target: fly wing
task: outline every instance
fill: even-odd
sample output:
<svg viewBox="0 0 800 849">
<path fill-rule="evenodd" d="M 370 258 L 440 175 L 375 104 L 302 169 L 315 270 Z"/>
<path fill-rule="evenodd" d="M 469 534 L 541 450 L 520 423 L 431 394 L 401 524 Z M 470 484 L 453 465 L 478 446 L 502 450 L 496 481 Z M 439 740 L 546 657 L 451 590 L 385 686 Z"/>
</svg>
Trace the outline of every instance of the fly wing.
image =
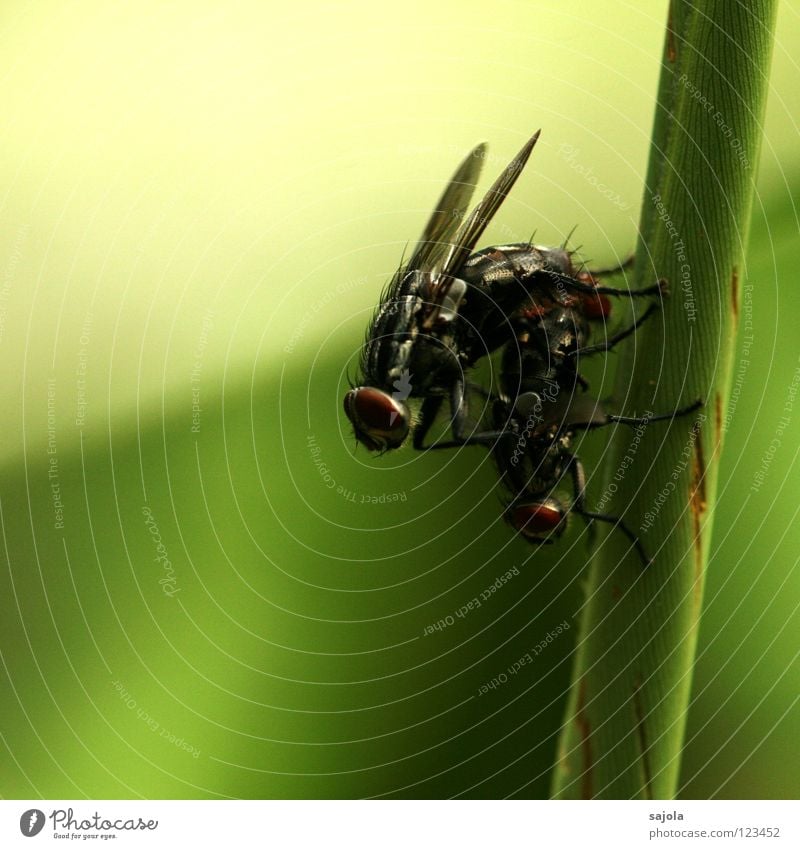
<svg viewBox="0 0 800 849">
<path fill-rule="evenodd" d="M 463 263 L 473 251 L 478 240 L 508 194 L 525 166 L 541 132 L 537 131 L 526 143 L 515 157 L 504 170 L 458 231 L 441 268 L 441 275 L 448 277 L 456 275 Z"/>
<path fill-rule="evenodd" d="M 487 147 L 485 143 L 480 143 L 468 154 L 453 174 L 428 221 L 409 261 L 402 264 L 393 277 L 384 296 L 384 300 L 393 300 L 414 293 L 422 283 L 422 275 L 430 279 L 429 272 L 453 246 L 454 236 L 460 225 L 473 194 L 483 163 Z"/>
<path fill-rule="evenodd" d="M 462 162 L 451 178 L 425 227 L 413 254 L 406 266 L 406 270 L 430 270 L 438 258 L 453 247 L 453 237 L 460 225 L 477 183 L 485 156 L 487 147 L 484 142 L 474 148 Z"/>
<path fill-rule="evenodd" d="M 368 328 L 361 363 L 362 374 L 379 386 L 387 366 L 379 359 L 392 353 L 385 340 L 395 337 L 398 333 L 408 331 L 414 318 L 408 312 L 411 307 L 408 296 L 416 295 L 431 279 L 430 269 L 452 248 L 453 239 L 473 195 L 486 153 L 486 143 L 480 143 L 468 154 L 453 174 L 428 221 L 409 261 L 401 264 L 381 296 L 377 310 Z"/>
<path fill-rule="evenodd" d="M 465 261 L 473 251 L 478 240 L 508 194 L 525 165 L 540 135 L 538 130 L 528 141 L 500 175 L 481 201 L 463 223 L 453 238 L 442 258 L 441 263 L 437 262 L 431 273 L 431 287 L 427 298 L 428 306 L 424 323 L 427 328 L 434 325 L 446 306 L 455 299 L 447 297 Z"/>
</svg>

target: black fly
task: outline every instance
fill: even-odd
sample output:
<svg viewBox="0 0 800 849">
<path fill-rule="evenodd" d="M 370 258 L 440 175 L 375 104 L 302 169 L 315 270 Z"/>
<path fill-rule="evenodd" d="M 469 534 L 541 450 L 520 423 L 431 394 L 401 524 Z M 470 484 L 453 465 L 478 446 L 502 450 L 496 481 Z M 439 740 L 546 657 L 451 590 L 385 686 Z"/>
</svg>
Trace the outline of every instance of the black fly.
<svg viewBox="0 0 800 849">
<path fill-rule="evenodd" d="M 409 397 L 440 398 L 450 395 L 454 430 L 458 434 L 463 423 L 464 370 L 487 351 L 481 333 L 486 315 L 476 313 L 463 271 L 474 246 L 523 169 L 539 135 L 537 131 L 507 167 L 467 219 L 463 219 L 481 169 L 487 146 L 482 144 L 473 149 L 455 172 L 432 214 L 409 261 L 397 271 L 384 294 L 369 329 L 360 365 L 360 385 L 348 392 L 343 403 L 358 440 L 371 450 L 397 448 L 405 441 L 411 426 L 411 415 L 405 400 Z M 414 443 L 420 448 L 423 434 Z"/>
<path fill-rule="evenodd" d="M 569 513 L 575 513 L 588 521 L 595 520 L 612 524 L 629 539 L 645 566 L 649 559 L 639 539 L 618 516 L 589 511 L 586 505 L 584 468 L 572 445 L 577 431 L 601 428 L 616 423 L 637 426 L 687 415 L 702 405 L 700 401 L 672 413 L 634 417 L 618 416 L 606 412 L 600 402 L 578 391 L 586 386 L 576 367 L 578 357 L 611 350 L 615 344 L 633 333 L 654 310 L 652 305 L 637 322 L 598 345 L 587 346 L 590 319 L 595 317 L 591 300 L 569 306 L 550 306 L 544 314 L 533 314 L 526 323 L 518 322 L 517 345 L 508 345 L 502 354 L 502 394 L 493 404 L 493 426 L 503 431 L 502 438 L 491 441 L 491 449 L 501 477 L 511 497 L 506 504 L 505 519 L 532 544 L 549 543 L 563 534 Z M 568 502 L 556 492 L 564 478 L 569 478 L 572 495 Z"/>
<path fill-rule="evenodd" d="M 477 440 L 470 434 L 466 406 L 466 372 L 483 357 L 515 338 L 512 317 L 521 309 L 552 298 L 555 288 L 574 293 L 577 297 L 600 299 L 605 295 L 646 295 L 660 291 L 658 285 L 635 293 L 597 285 L 588 274 L 575 270 L 571 253 L 563 248 L 546 248 L 527 243 L 497 246 L 472 253 L 478 240 L 521 173 L 540 135 L 537 131 L 512 160 L 469 216 L 464 218 L 487 149 L 483 143 L 472 150 L 453 175 L 428 222 L 409 261 L 398 269 L 383 296 L 368 331 L 360 365 L 359 382 L 345 395 L 344 408 L 359 441 L 372 451 L 400 447 L 412 427 L 407 398 L 423 398 L 420 417 L 413 434 L 414 447 L 424 449 L 424 440 L 446 396 L 450 402 L 453 443 L 440 443 L 436 447 L 484 442 L 492 435 L 483 433 Z"/>
<path fill-rule="evenodd" d="M 636 425 L 675 418 L 697 409 L 701 402 L 668 414 L 636 418 L 608 414 L 597 401 L 581 393 L 589 387 L 578 371 L 580 357 L 607 351 L 634 331 L 658 307 L 653 303 L 634 324 L 596 344 L 589 344 L 591 322 L 609 317 L 612 296 L 640 297 L 664 293 L 663 281 L 638 292 L 604 286 L 601 279 L 627 267 L 590 272 L 575 264 L 571 251 L 525 243 L 494 246 L 473 253 L 478 240 L 523 169 L 539 137 L 538 131 L 511 161 L 467 219 L 463 219 L 487 148 L 480 144 L 465 159 L 450 180 L 409 261 L 394 274 L 369 327 L 361 361 L 359 383 L 346 394 L 343 405 L 358 440 L 371 450 L 398 448 L 413 427 L 407 398 L 422 398 L 420 414 L 413 433 L 413 447 L 424 450 L 424 441 L 445 399 L 449 397 L 453 440 L 435 443 L 434 448 L 479 444 L 489 447 L 510 497 L 505 516 L 515 529 L 533 544 L 548 543 L 563 532 L 570 511 L 586 519 L 611 523 L 628 537 L 645 565 L 649 561 L 639 539 L 619 518 L 586 509 L 584 469 L 572 446 L 576 432 L 618 423 Z M 499 396 L 466 382 L 466 372 L 484 356 L 503 348 Z M 491 430 L 476 429 L 468 420 L 466 396 L 470 388 L 492 402 Z M 571 481 L 572 496 L 567 502 L 556 493 L 563 478 Z"/>
</svg>

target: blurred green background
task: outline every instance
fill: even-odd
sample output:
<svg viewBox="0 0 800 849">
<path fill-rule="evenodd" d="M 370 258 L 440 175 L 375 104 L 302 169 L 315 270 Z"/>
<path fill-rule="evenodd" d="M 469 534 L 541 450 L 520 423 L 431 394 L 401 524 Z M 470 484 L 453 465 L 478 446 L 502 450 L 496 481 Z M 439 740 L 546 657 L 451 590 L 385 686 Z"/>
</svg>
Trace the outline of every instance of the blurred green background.
<svg viewBox="0 0 800 849">
<path fill-rule="evenodd" d="M 0 350 L 2 357 L 0 516 L 2 521 L 0 791 L 4 797 L 545 797 L 564 707 L 587 549 L 583 527 L 553 550 L 533 552 L 501 522 L 495 472 L 482 449 L 373 457 L 355 448 L 340 402 L 380 291 L 462 155 L 481 139 L 490 141 L 484 187 L 538 126 L 544 132 L 531 162 L 483 243 L 527 239 L 555 245 L 577 224 L 573 242 L 597 265 L 611 262 L 634 247 L 667 4 L 546 2 L 408 3 L 393 11 L 369 4 L 182 2 L 4 4 L 0 11 L 0 170 Z M 682 776 L 682 797 L 796 798 L 800 780 L 791 752 L 800 734 L 797 646 L 800 532 L 796 464 L 800 433 L 797 288 L 800 78 L 794 55 L 800 32 L 800 3 L 782 3 L 747 271 L 746 308 L 731 407 Z M 493 692 L 478 691 L 565 620 L 570 624 L 534 662 Z M 513 566 L 520 572 L 461 619 L 456 612 Z M 595 434 L 583 453 L 596 461 L 604 438 Z M 611 372 L 600 372 L 592 387 L 609 392 Z M 454 624 L 429 634 L 430 625 L 450 616 Z"/>
</svg>

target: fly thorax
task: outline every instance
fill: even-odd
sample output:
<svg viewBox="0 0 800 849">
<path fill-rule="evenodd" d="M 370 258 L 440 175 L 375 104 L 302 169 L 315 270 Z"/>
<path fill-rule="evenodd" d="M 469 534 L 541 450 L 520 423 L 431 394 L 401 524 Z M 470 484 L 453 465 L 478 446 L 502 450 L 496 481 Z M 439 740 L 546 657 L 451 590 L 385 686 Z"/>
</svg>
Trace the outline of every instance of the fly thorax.
<svg viewBox="0 0 800 849">
<path fill-rule="evenodd" d="M 425 324 L 429 330 L 452 323 L 457 317 L 459 309 L 467 291 L 467 283 L 462 279 L 426 272 L 419 275 L 421 283 L 420 292 L 424 300 L 423 311 L 427 313 Z"/>
</svg>

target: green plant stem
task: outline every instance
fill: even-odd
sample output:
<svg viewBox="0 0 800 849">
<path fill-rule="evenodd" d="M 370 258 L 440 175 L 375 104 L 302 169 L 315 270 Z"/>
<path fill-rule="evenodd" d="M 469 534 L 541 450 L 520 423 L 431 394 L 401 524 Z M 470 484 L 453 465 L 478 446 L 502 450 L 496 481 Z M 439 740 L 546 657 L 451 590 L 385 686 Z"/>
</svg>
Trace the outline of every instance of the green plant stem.
<svg viewBox="0 0 800 849">
<path fill-rule="evenodd" d="M 571 689 L 554 772 L 553 795 L 559 798 L 672 798 L 676 793 L 697 637 L 742 284 L 746 271 L 743 261 L 759 151 L 776 1 L 678 0 L 671 3 L 635 267 L 637 288 L 665 277 L 672 295 L 663 302 L 663 315 L 653 317 L 622 351 L 617 386 L 619 403 L 626 414 L 664 413 L 702 397 L 705 406 L 694 414 L 634 431 L 619 427 L 611 443 L 601 510 L 622 517 L 641 539 L 653 563 L 644 569 L 621 532 L 603 533 L 589 573 Z"/>
</svg>

